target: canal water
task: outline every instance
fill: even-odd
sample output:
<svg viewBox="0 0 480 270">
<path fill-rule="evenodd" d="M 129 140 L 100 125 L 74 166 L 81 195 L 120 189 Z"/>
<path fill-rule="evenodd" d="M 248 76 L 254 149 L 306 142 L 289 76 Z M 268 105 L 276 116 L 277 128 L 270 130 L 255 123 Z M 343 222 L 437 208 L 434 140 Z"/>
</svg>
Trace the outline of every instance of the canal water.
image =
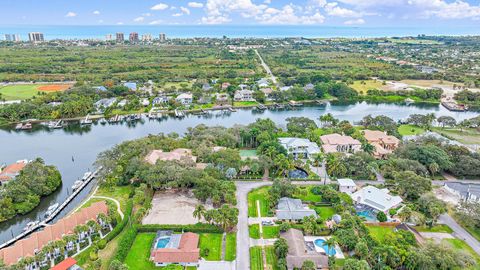
<svg viewBox="0 0 480 270">
<path fill-rule="evenodd" d="M 417 113 L 422 114 L 433 113 L 437 116 L 446 115 L 453 116 L 457 121 L 478 116 L 477 112 L 451 112 L 439 105 L 429 105 L 413 104 L 408 106 L 399 104 L 370 104 L 362 102 L 347 104 L 329 104 L 325 106 L 307 106 L 292 110 L 268 110 L 261 112 L 245 109 L 225 114 L 219 111 L 215 111 L 208 115 L 202 116 L 189 115 L 183 119 L 169 118 L 161 120 L 149 120 L 145 118 L 135 124 L 111 124 L 102 125 L 95 123 L 91 126 L 83 127 L 72 125 L 65 129 L 59 130 L 48 130 L 43 127 L 36 127 L 30 131 L 18 131 L 10 129 L 0 129 L 0 163 L 8 164 L 21 159 L 33 159 L 37 157 L 43 158 L 47 164 L 56 165 L 62 174 L 63 182 L 62 187 L 52 195 L 42 199 L 41 205 L 31 212 L 0 224 L 0 243 L 4 242 L 21 232 L 27 223 L 34 220 L 42 219 L 47 207 L 56 202 L 62 203 L 72 191 L 71 187 L 74 181 L 82 177 L 85 172 L 93 169 L 92 165 L 98 153 L 126 140 L 130 140 L 143 137 L 149 134 L 168 133 L 175 132 L 181 135 L 189 128 L 203 123 L 209 126 L 220 125 L 229 127 L 238 124 L 249 124 L 259 118 L 269 118 L 281 125 L 285 124 L 286 117 L 307 117 L 318 121 L 319 116 L 326 113 L 330 113 L 339 119 L 354 122 L 360 121 L 366 115 L 385 115 L 397 120 L 405 119 L 411 114 Z M 76 208 L 94 187 L 93 183 L 78 195 L 68 207 L 64 209 L 57 219 Z"/>
</svg>

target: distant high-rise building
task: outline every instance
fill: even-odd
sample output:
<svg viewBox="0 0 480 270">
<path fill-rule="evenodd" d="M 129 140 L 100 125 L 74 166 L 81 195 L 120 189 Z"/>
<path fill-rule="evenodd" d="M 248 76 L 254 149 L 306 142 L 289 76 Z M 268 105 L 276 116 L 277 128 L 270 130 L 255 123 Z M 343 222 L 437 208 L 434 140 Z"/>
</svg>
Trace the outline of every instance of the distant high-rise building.
<svg viewBox="0 0 480 270">
<path fill-rule="evenodd" d="M 142 36 L 142 40 L 143 42 L 147 42 L 152 41 L 152 35 L 150 34 L 143 34 Z"/>
<path fill-rule="evenodd" d="M 13 34 L 12 37 L 12 41 L 16 42 L 20 42 L 21 40 L 20 35 L 18 34 Z"/>
<path fill-rule="evenodd" d="M 32 42 L 42 42 L 44 41 L 44 37 L 43 33 L 37 32 L 32 32 L 28 34 L 29 38 L 29 41 Z"/>
<path fill-rule="evenodd" d="M 119 33 L 121 32 L 117 33 L 116 34 L 116 42 L 119 43 L 123 43 L 124 41 L 124 33 Z"/>
<path fill-rule="evenodd" d="M 131 43 L 135 43 L 139 41 L 139 36 L 137 32 L 133 32 L 132 33 L 131 32 L 129 36 L 129 40 Z"/>
<path fill-rule="evenodd" d="M 112 41 L 113 39 L 113 35 L 112 34 L 108 34 L 105 36 L 105 40 L 108 41 Z"/>
<path fill-rule="evenodd" d="M 166 35 L 164 33 L 160 33 L 159 36 L 160 43 L 161 42 L 165 42 L 166 40 Z"/>
<path fill-rule="evenodd" d="M 5 41 L 12 41 L 12 38 L 10 34 L 5 34 Z"/>
</svg>

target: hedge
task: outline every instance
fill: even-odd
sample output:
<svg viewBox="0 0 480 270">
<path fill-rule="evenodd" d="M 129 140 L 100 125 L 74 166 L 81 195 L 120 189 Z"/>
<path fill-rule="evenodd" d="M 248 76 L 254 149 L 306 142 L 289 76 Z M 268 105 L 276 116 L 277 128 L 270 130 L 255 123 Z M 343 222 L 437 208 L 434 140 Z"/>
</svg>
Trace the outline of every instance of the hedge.
<svg viewBox="0 0 480 270">
<path fill-rule="evenodd" d="M 106 242 L 109 242 L 121 233 L 126 225 L 127 224 L 132 213 L 133 208 L 133 204 L 132 200 L 129 200 L 127 203 L 127 207 L 124 218 L 120 221 L 110 233 L 104 238 Z"/>
<path fill-rule="evenodd" d="M 136 226 L 129 227 L 119 240 L 118 246 L 116 250 L 115 254 L 112 260 L 117 260 L 121 262 L 124 262 L 134 242 L 137 235 L 137 230 Z"/>
<path fill-rule="evenodd" d="M 161 225 L 157 224 L 141 225 L 137 227 L 138 232 L 156 232 L 160 230 L 171 230 L 175 232 L 184 232 L 207 233 L 223 233 L 222 229 L 216 226 L 210 224 L 206 224 L 198 223 L 194 225 L 180 225 L 176 224 L 170 225 Z"/>
</svg>

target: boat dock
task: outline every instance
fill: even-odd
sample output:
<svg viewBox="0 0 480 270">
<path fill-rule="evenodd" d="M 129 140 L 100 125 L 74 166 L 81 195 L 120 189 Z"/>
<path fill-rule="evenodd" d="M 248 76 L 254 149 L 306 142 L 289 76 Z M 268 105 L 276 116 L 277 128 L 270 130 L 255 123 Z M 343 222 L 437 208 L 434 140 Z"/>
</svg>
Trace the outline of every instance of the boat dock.
<svg viewBox="0 0 480 270">
<path fill-rule="evenodd" d="M 442 106 L 451 111 L 457 112 L 461 112 L 468 111 L 468 106 L 463 104 L 459 104 L 453 101 L 443 101 L 441 102 Z"/>
<path fill-rule="evenodd" d="M 6 242 L 0 245 L 0 249 L 2 249 L 13 244 L 14 243 L 19 240 L 22 239 L 38 229 L 47 226 L 49 222 L 53 220 L 63 209 L 67 207 L 70 202 L 94 179 L 95 179 L 98 173 L 103 167 L 100 167 L 95 171 L 87 178 L 83 182 L 72 194 L 47 217 L 39 223 Z"/>
</svg>

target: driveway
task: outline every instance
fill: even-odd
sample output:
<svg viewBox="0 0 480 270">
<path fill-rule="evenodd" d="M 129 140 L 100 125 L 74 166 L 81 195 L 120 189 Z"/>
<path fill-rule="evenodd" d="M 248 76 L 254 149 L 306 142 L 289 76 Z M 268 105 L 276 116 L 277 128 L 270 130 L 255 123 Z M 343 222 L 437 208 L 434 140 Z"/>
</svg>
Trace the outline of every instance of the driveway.
<svg viewBox="0 0 480 270">
<path fill-rule="evenodd" d="M 472 247 L 475 252 L 480 255 L 480 242 L 471 235 L 456 222 L 451 216 L 447 214 L 442 214 L 439 219 L 439 223 L 442 223 L 447 225 L 454 231 L 453 235 L 458 238 L 465 241 L 470 247 Z"/>
</svg>

